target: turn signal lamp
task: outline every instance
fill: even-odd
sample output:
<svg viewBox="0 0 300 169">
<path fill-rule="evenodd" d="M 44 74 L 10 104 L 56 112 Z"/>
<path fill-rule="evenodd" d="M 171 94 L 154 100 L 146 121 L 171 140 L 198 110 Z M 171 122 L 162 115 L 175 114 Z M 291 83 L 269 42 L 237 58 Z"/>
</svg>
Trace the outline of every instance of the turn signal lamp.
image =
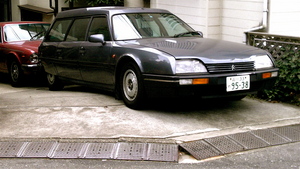
<svg viewBox="0 0 300 169">
<path fill-rule="evenodd" d="M 202 78 L 200 79 L 193 79 L 193 84 L 208 84 L 209 83 L 209 79 L 207 78 Z"/>
<path fill-rule="evenodd" d="M 270 72 L 266 73 L 263 73 L 262 76 L 263 79 L 274 77 L 277 77 L 278 76 L 278 72 Z"/>
<path fill-rule="evenodd" d="M 207 78 L 202 78 L 198 79 L 180 79 L 179 82 L 180 85 L 196 85 L 203 84 L 207 84 L 209 83 L 209 79 Z"/>
</svg>

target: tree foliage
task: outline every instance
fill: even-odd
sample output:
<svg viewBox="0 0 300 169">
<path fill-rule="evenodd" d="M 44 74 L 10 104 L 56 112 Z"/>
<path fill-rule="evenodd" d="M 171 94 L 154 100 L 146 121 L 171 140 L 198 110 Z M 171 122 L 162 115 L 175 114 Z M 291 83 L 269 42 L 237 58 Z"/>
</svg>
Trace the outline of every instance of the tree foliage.
<svg viewBox="0 0 300 169">
<path fill-rule="evenodd" d="M 87 0 L 85 1 L 88 6 L 97 6 L 101 4 L 107 4 L 118 5 L 116 4 L 121 3 L 125 0 Z M 65 3 L 72 2 L 77 2 L 80 0 L 65 0 Z"/>
</svg>

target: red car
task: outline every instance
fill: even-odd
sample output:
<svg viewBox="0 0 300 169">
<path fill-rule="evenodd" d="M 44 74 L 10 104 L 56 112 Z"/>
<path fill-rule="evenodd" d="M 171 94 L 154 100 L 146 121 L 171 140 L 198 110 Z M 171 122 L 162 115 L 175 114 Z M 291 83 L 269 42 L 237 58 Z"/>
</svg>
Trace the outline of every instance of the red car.
<svg viewBox="0 0 300 169">
<path fill-rule="evenodd" d="M 40 44 L 45 32 L 46 32 L 50 25 L 49 23 L 41 22 L 33 22 L 24 21 L 20 22 L 0 22 L 0 72 L 9 73 L 12 86 L 20 86 L 24 80 L 26 74 L 38 73 L 43 71 L 42 66 L 38 57 L 38 47 Z"/>
</svg>

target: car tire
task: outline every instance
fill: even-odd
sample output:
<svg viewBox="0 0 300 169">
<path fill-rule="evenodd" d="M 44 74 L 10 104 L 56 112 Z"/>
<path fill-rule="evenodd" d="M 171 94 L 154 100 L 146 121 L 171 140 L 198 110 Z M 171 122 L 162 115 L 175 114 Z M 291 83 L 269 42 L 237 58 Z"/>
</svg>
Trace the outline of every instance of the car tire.
<svg viewBox="0 0 300 169">
<path fill-rule="evenodd" d="M 62 82 L 57 76 L 47 73 L 46 77 L 47 75 L 47 79 L 48 85 L 50 91 L 56 91 L 61 90 L 65 87 L 64 86 Z"/>
<path fill-rule="evenodd" d="M 18 87 L 22 85 L 23 84 L 24 74 L 19 63 L 16 61 L 12 61 L 9 66 L 9 70 L 11 85 L 15 87 Z"/>
<path fill-rule="evenodd" d="M 126 106 L 133 109 L 141 109 L 144 105 L 144 89 L 140 71 L 136 64 L 131 63 L 124 65 L 121 72 L 120 81 L 120 89 L 123 100 Z"/>
</svg>

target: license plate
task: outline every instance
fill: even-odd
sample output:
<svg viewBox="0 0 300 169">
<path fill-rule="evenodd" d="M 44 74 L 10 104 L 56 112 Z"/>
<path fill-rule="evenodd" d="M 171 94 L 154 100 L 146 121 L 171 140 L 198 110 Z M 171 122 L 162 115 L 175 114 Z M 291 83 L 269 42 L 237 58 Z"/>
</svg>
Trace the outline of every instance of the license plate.
<svg viewBox="0 0 300 169">
<path fill-rule="evenodd" d="M 250 89 L 250 76 L 248 75 L 244 75 L 246 76 L 237 76 L 227 77 L 226 80 L 227 92 L 242 90 L 246 90 Z"/>
</svg>

